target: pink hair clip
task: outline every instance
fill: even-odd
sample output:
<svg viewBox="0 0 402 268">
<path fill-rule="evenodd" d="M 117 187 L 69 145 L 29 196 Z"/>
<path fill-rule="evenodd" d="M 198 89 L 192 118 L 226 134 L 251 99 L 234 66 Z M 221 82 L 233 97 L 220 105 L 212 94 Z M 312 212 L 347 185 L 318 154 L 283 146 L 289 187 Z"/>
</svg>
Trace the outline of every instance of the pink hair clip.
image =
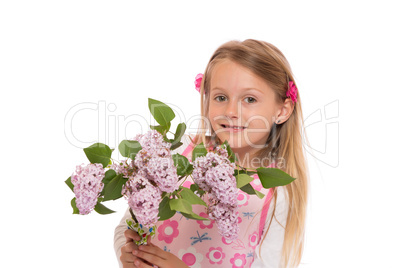
<svg viewBox="0 0 402 268">
<path fill-rule="evenodd" d="M 296 103 L 297 101 L 297 92 L 298 90 L 296 86 L 293 81 L 289 81 L 289 84 L 288 89 L 286 95 L 289 99 L 289 97 L 291 98 L 293 103 Z"/>
<path fill-rule="evenodd" d="M 195 78 L 195 82 L 194 80 L 195 85 L 195 89 L 199 92 L 200 92 L 201 84 L 203 76 L 202 72 L 201 74 L 200 72 Z"/>
</svg>

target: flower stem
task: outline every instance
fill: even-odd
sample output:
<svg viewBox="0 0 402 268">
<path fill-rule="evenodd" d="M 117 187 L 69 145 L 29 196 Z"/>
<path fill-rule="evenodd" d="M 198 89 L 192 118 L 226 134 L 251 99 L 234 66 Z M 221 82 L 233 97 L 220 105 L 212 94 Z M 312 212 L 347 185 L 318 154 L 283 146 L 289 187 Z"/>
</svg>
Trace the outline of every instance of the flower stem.
<svg viewBox="0 0 402 268">
<path fill-rule="evenodd" d="M 178 179 L 178 181 L 182 180 L 182 179 L 188 177 L 186 176 L 180 176 Z M 184 180 L 180 183 L 179 187 L 183 185 L 183 183 L 187 180 Z"/>
<path fill-rule="evenodd" d="M 137 223 L 138 223 L 138 222 L 131 208 L 130 206 L 129 211 L 133 220 Z"/>
</svg>

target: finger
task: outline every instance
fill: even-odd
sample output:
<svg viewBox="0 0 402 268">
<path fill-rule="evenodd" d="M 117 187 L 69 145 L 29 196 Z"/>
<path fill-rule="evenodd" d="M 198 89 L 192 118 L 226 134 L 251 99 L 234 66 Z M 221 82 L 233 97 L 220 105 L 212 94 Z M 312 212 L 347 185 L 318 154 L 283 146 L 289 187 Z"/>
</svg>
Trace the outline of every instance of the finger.
<svg viewBox="0 0 402 268">
<path fill-rule="evenodd" d="M 131 242 L 127 242 L 121 249 L 122 252 L 132 253 L 134 249 L 135 250 L 139 248 L 138 247 L 134 242 L 130 241 Z"/>
<path fill-rule="evenodd" d="M 137 258 L 134 263 L 135 267 L 138 268 L 153 268 L 154 266 L 153 264 L 147 263 L 142 260 Z"/>
<path fill-rule="evenodd" d="M 157 265 L 158 266 L 162 266 L 164 259 L 163 260 L 160 256 L 156 255 L 140 250 L 134 250 L 133 253 L 136 257 L 141 259 L 141 262 L 148 262 L 151 264 Z M 142 267 L 149 267 L 147 266 L 139 266 Z M 136 264 L 136 261 L 135 262 Z"/>
<path fill-rule="evenodd" d="M 163 259 L 167 259 L 168 256 L 167 255 L 166 251 L 165 251 L 158 247 L 153 244 L 150 244 L 146 245 L 141 245 L 139 248 L 139 250 L 150 254 L 158 256 Z"/>
<path fill-rule="evenodd" d="M 126 265 L 123 267 L 129 267 L 133 266 L 135 261 L 138 258 L 135 256 L 130 252 L 122 252 L 121 257 L 120 255 L 120 260 L 123 265 Z"/>
<path fill-rule="evenodd" d="M 126 237 L 126 242 L 133 241 L 131 240 L 139 241 L 141 239 L 137 232 L 134 231 L 130 229 L 128 229 L 124 232 L 124 236 Z"/>
</svg>

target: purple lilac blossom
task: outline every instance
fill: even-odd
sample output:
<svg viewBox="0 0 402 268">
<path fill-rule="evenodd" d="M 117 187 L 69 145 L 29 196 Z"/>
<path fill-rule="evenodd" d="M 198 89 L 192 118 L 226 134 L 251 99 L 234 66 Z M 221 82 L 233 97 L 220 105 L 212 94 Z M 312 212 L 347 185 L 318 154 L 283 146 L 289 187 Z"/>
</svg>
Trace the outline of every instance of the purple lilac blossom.
<svg viewBox="0 0 402 268">
<path fill-rule="evenodd" d="M 218 229 L 219 234 L 229 241 L 233 241 L 233 240 L 237 239 L 239 231 L 237 205 L 236 207 L 221 203 L 219 203 L 211 207 L 211 212 L 209 213 L 209 217 L 216 222 Z"/>
<path fill-rule="evenodd" d="M 138 170 L 138 168 L 134 165 L 134 161 L 128 158 L 120 162 L 114 163 L 112 164 L 110 168 L 114 170 L 117 174 L 122 174 L 124 178 L 128 178 L 129 179 L 133 177 L 137 174 Z"/>
<path fill-rule="evenodd" d="M 121 174 L 128 180 L 122 189 L 122 194 L 127 198 L 130 207 L 136 217 L 138 222 L 148 227 L 156 223 L 158 219 L 159 209 L 159 204 L 161 200 L 162 191 L 170 193 L 178 189 L 178 180 L 177 169 L 172 158 L 170 150 L 171 144 L 165 141 L 162 135 L 154 129 L 144 134 L 137 134 L 133 140 L 139 141 L 142 148 L 137 154 L 134 160 L 128 159 L 118 163 L 113 164 L 110 168 Z"/>
<path fill-rule="evenodd" d="M 161 195 L 162 193 L 160 189 L 152 185 L 146 178 L 138 174 L 129 180 L 125 185 L 122 190 L 122 194 L 128 199 L 128 203 L 134 214 L 138 222 L 146 227 L 150 227 L 158 221 L 159 205 L 161 201 Z"/>
<path fill-rule="evenodd" d="M 195 183 L 199 185 L 200 188 L 208 193 L 210 201 L 209 215 L 211 219 L 215 220 L 218 226 L 219 233 L 230 241 L 237 238 L 239 230 L 237 219 L 237 202 L 238 190 L 235 177 L 233 176 L 235 165 L 228 160 L 228 155 L 226 149 L 222 148 L 218 148 L 216 153 L 212 152 L 208 152 L 206 156 L 197 158 L 194 162 L 193 178 Z"/>
<path fill-rule="evenodd" d="M 144 134 L 139 134 L 133 139 L 140 143 L 143 149 L 147 150 L 152 149 L 161 149 L 163 148 L 170 149 L 171 145 L 170 143 L 164 141 L 163 137 L 158 131 L 154 130 L 151 130 Z"/>
<path fill-rule="evenodd" d="M 142 149 L 137 154 L 134 163 L 139 169 L 145 171 L 148 179 L 155 182 L 161 191 L 170 193 L 178 189 L 178 180 L 177 169 L 171 155 L 170 148 L 171 144 L 164 141 L 163 136 L 155 130 L 152 130 L 143 135 L 139 134 L 133 139 L 140 142 Z"/>
<path fill-rule="evenodd" d="M 178 189 L 178 180 L 177 169 L 172 158 L 170 149 L 171 145 L 170 143 L 164 141 L 163 137 L 157 130 L 151 130 L 146 133 L 136 135 L 133 140 L 138 141 L 141 145 L 142 149 L 137 154 L 134 161 L 128 159 L 121 162 L 112 164 L 111 169 L 115 170 L 117 174 L 123 174 L 124 177 L 129 179 L 139 174 L 149 180 L 154 182 L 160 189 L 161 191 L 170 193 Z"/>
<path fill-rule="evenodd" d="M 105 175 L 105 171 L 102 164 L 97 163 L 95 164 L 89 164 L 86 166 L 81 165 L 76 167 L 76 171 L 71 177 L 71 181 L 74 186 L 73 190 L 75 194 L 76 198 L 76 205 L 78 209 L 80 214 L 85 215 L 90 213 L 97 203 L 100 192 L 103 190 L 104 185 L 102 181 Z"/>
</svg>

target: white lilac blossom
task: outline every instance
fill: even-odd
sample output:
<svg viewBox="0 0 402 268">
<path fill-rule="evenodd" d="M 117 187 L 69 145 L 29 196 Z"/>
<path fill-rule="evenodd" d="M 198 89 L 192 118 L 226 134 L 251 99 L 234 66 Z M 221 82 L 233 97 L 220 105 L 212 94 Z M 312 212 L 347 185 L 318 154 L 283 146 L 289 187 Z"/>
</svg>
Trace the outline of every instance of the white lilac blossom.
<svg viewBox="0 0 402 268">
<path fill-rule="evenodd" d="M 105 171 L 102 164 L 97 163 L 95 164 L 89 164 L 86 166 L 77 166 L 75 173 L 71 177 L 71 182 L 74 186 L 73 190 L 75 194 L 76 198 L 76 205 L 78 209 L 80 214 L 84 215 L 90 213 L 97 203 L 100 193 L 103 189 L 104 185 L 102 181 L 105 175 Z"/>
<path fill-rule="evenodd" d="M 212 152 L 208 152 L 206 156 L 197 158 L 194 162 L 193 178 L 195 183 L 198 184 L 201 189 L 208 193 L 210 201 L 209 215 L 211 219 L 216 221 L 220 234 L 229 240 L 236 239 L 239 231 L 239 228 L 237 220 L 237 200 L 238 190 L 235 177 L 233 176 L 235 165 L 228 160 L 228 155 L 226 149 L 222 148 L 218 148 L 216 153 Z"/>
<path fill-rule="evenodd" d="M 131 209 L 135 215 L 137 219 L 137 221 L 146 227 L 149 227 L 153 225 L 158 221 L 159 205 L 161 201 L 161 195 L 162 193 L 160 189 L 152 185 L 146 178 L 142 176 L 137 174 L 136 176 L 130 179 L 125 185 L 122 190 L 122 194 L 128 199 L 128 203 Z"/>
</svg>

